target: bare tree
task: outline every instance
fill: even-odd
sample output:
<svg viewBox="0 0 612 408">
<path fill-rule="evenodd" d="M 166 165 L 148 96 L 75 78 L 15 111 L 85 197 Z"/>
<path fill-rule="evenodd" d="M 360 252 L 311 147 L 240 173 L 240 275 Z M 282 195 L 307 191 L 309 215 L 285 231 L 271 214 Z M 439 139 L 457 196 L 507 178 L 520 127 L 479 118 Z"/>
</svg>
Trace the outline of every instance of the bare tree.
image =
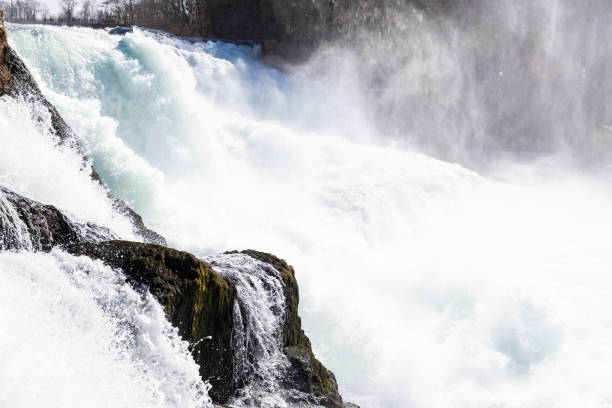
<svg viewBox="0 0 612 408">
<path fill-rule="evenodd" d="M 47 21 L 51 16 L 50 10 L 48 6 L 46 4 L 42 4 L 41 2 L 40 11 L 40 17 L 43 21 Z"/>
<path fill-rule="evenodd" d="M 0 11 L 1 9 L 4 13 L 4 17 L 7 21 L 10 19 L 11 7 L 10 3 L 6 1 L 2 0 L 0 0 Z"/>
<path fill-rule="evenodd" d="M 75 15 L 74 13 L 78 2 L 77 0 L 61 0 L 62 16 L 68 22 L 73 20 Z"/>
<path fill-rule="evenodd" d="M 95 21 L 97 14 L 96 16 L 97 5 L 95 1 L 96 0 L 84 0 L 81 6 L 81 14 L 80 12 L 81 18 L 87 23 L 91 23 L 94 19 Z"/>
<path fill-rule="evenodd" d="M 37 17 L 40 13 L 41 7 L 41 3 L 36 0 L 24 0 L 24 21 L 36 21 Z"/>
</svg>

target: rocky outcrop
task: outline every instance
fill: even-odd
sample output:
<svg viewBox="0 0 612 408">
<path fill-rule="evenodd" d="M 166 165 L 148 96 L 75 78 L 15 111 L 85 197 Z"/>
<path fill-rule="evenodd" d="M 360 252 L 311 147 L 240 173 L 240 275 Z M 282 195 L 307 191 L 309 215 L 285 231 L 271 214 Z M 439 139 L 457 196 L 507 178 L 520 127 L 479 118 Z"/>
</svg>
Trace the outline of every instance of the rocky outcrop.
<svg viewBox="0 0 612 408">
<path fill-rule="evenodd" d="M 0 95 L 5 94 L 9 91 L 10 85 L 10 76 L 8 68 L 8 57 L 9 49 L 7 41 L 7 35 L 4 26 L 3 17 L 3 13 L 0 9 Z"/>
<path fill-rule="evenodd" d="M 234 359 L 232 346 L 234 306 L 238 296 L 235 285 L 214 271 L 211 266 L 188 253 L 157 245 L 123 241 L 109 241 L 97 243 L 82 243 L 67 247 L 70 253 L 98 259 L 113 267 L 122 269 L 131 283 L 145 286 L 163 306 L 170 322 L 178 329 L 181 336 L 192 344 L 193 357 L 199 365 L 201 377 L 212 385 L 210 395 L 216 403 L 225 403 L 235 390 L 236 384 L 233 377 Z M 353 405 L 344 405 L 333 373 L 325 368 L 314 356 L 310 343 L 301 326 L 301 320 L 298 313 L 299 291 L 293 268 L 284 261 L 272 255 L 247 249 L 243 253 L 270 265 L 279 271 L 283 280 L 286 303 L 285 326 L 283 330 L 284 351 L 290 363 L 283 385 L 287 389 L 298 391 L 329 408 L 340 408 Z"/>
<path fill-rule="evenodd" d="M 108 197 L 109 197 L 116 212 L 125 216 L 131 220 L 134 233 L 143 238 L 144 242 L 160 245 L 167 245 L 165 238 L 160 234 L 152 230 L 147 227 L 139 214 L 126 204 L 127 203 L 116 196 L 108 189 L 106 189 Z M 95 169 L 92 169 L 93 172 L 92 177 L 103 184 L 101 180 L 95 171 Z"/>
<path fill-rule="evenodd" d="M 0 11 L 0 96 L 7 94 L 24 100 L 33 103 L 41 104 L 50 113 L 51 123 L 50 131 L 57 136 L 61 144 L 68 144 L 80 151 L 80 147 L 77 139 L 70 128 L 53 105 L 44 97 L 37 84 L 26 66 L 16 53 L 7 43 L 7 36 L 2 19 L 2 15 Z M 38 119 L 42 122 L 42 118 Z"/>
<path fill-rule="evenodd" d="M 191 343 L 194 360 L 200 365 L 200 376 L 211 384 L 210 396 L 216 401 L 223 402 L 232 394 L 233 359 L 231 343 L 233 323 L 233 310 L 236 293 L 234 284 L 224 279 L 206 263 L 199 260 L 191 254 L 157 245 L 123 241 L 108 241 L 110 242 L 80 244 L 69 247 L 68 251 L 76 255 L 84 255 L 100 260 L 113 267 L 120 268 L 132 282 L 146 286 L 162 305 L 170 322 L 177 327 L 182 338 Z"/>
<path fill-rule="evenodd" d="M 5 188 L 0 186 L 0 249 L 17 250 L 22 249 L 47 251 L 56 246 L 66 246 L 82 242 L 97 242 L 117 238 L 110 230 L 90 223 L 79 223 L 72 220 L 56 208 L 50 205 L 45 205 L 19 195 Z"/>
<path fill-rule="evenodd" d="M 0 96 L 7 95 L 43 107 L 48 113 L 51 118 L 49 132 L 56 136 L 59 144 L 68 145 L 73 149 L 81 153 L 83 157 L 83 166 L 87 166 L 89 160 L 80 145 L 76 136 L 54 106 L 45 98 L 29 70 L 13 49 L 7 44 L 7 35 L 4 26 L 2 13 L 0 10 Z M 108 195 L 111 200 L 116 211 L 130 219 L 134 228 L 134 232 L 148 242 L 165 245 L 166 241 L 161 235 L 147 228 L 141 217 L 122 200 L 114 195 L 110 190 L 106 189 Z M 101 178 L 92 166 L 91 177 L 103 185 Z M 46 123 L 41 116 L 35 118 L 41 123 Z M 38 110 L 33 110 L 32 115 L 41 115 Z"/>
<path fill-rule="evenodd" d="M 311 342 L 302 329 L 301 320 L 298 312 L 299 300 L 299 290 L 293 267 L 285 261 L 270 254 L 253 250 L 244 250 L 243 253 L 272 266 L 280 273 L 283 280 L 286 304 L 285 326 L 283 331 L 284 337 L 284 351 L 289 359 L 291 366 L 286 376 L 285 386 L 310 395 L 317 397 L 324 406 L 332 408 L 340 408 L 344 406 L 342 398 L 338 391 L 338 386 L 334 374 L 325 367 L 315 356 L 312 350 Z"/>
</svg>

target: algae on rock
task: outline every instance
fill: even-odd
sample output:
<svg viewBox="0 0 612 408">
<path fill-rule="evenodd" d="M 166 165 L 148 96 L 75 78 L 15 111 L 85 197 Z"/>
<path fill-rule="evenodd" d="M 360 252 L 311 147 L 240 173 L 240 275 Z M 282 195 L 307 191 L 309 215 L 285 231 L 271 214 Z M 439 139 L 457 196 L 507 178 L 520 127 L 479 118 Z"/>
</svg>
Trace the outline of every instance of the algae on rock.
<svg viewBox="0 0 612 408">
<path fill-rule="evenodd" d="M 203 380 L 209 381 L 212 387 L 210 394 L 214 401 L 223 402 L 233 393 L 233 359 L 231 343 L 233 324 L 233 309 L 236 293 L 234 284 L 224 279 L 207 264 L 188 253 L 153 244 L 122 241 L 109 241 L 101 243 L 88 243 L 71 246 L 68 251 L 76 255 L 85 255 L 95 259 L 100 259 L 109 265 L 123 270 L 130 280 L 147 287 L 163 306 L 170 322 L 178 328 L 180 336 L 192 344 L 192 352 L 194 359 L 200 367 L 200 374 Z"/>
</svg>

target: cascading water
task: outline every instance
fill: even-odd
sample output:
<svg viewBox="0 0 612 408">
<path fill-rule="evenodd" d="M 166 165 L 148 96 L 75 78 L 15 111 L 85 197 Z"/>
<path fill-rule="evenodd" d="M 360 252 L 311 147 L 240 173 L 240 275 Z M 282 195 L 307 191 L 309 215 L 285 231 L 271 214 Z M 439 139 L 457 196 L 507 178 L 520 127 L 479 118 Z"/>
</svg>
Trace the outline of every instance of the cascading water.
<svg viewBox="0 0 612 408">
<path fill-rule="evenodd" d="M 122 274 L 85 257 L 78 258 L 56 250 L 49 254 L 25 252 L 1 252 L 0 257 L 0 285 L 2 292 L 0 303 L 0 323 L 4 329 L 0 333 L 0 362 L 0 407 L 79 407 L 212 407 L 207 394 L 207 387 L 201 380 L 186 343 L 181 340 L 177 332 L 166 320 L 161 307 L 151 296 L 138 293 L 126 284 Z"/>
<path fill-rule="evenodd" d="M 99 242 L 121 238 L 111 230 L 91 223 L 83 224 L 72 220 L 53 207 L 43 205 L 20 196 L 0 186 L 0 250 L 24 250 L 33 251 L 48 250 L 55 246 L 66 244 L 75 244 L 81 242 Z"/>
<path fill-rule="evenodd" d="M 317 407 L 316 401 L 312 401 L 313 397 L 294 390 L 287 390 L 283 388 L 284 377 L 288 371 L 290 363 L 283 351 L 283 327 L 285 323 L 286 311 L 285 297 L 283 291 L 283 282 L 279 272 L 270 265 L 243 254 L 219 254 L 205 258 L 220 274 L 236 284 L 239 303 L 235 305 L 234 318 L 234 380 L 239 388 L 236 394 L 228 403 L 233 407 L 260 407 L 265 408 L 296 407 Z"/>
<path fill-rule="evenodd" d="M 536 2 L 546 10 L 546 24 L 526 50 L 518 46 L 502 56 L 503 36 L 464 36 L 456 29 L 438 37 L 424 24 L 411 26 L 420 34 L 413 53 L 389 78 L 389 87 L 364 94 L 357 71 L 368 52 L 329 69 L 324 58 L 288 74 L 262 66 L 256 59 L 257 50 L 223 43 L 189 42 L 139 31 L 120 37 L 88 29 L 9 25 L 9 41 L 32 69 L 47 96 L 76 131 L 105 182 L 175 246 L 205 256 L 221 251 L 254 247 L 282 256 L 295 266 L 300 284 L 303 322 L 318 355 L 337 376 L 343 397 L 364 407 L 537 407 L 609 406 L 612 326 L 609 271 L 612 260 L 608 242 L 612 196 L 605 167 L 589 172 L 547 156 L 527 164 L 508 156 L 483 174 L 403 148 L 379 134 L 366 98 L 377 95 L 393 109 L 410 106 L 397 129 L 420 130 L 414 138 L 464 148 L 464 136 L 476 143 L 488 131 L 503 128 L 503 141 L 522 129 L 541 133 L 543 144 L 556 140 L 560 128 L 573 132 L 558 139 L 576 146 L 589 128 L 589 146 L 605 157 L 609 144 L 601 125 L 609 125 L 608 102 L 589 91 L 600 76 L 587 74 L 606 66 L 605 56 L 590 42 L 582 47 L 582 23 L 572 28 L 567 42 L 557 28 L 574 14 L 562 13 L 565 2 Z M 10 135 L 0 152 L 0 184 L 39 201 L 53 204 L 80 219 L 93 220 L 127 237 L 130 230 L 109 209 L 102 192 L 89 180 L 76 155 L 57 149 L 29 118 L 28 108 L 0 97 L 0 135 Z M 521 82 L 522 51 L 545 57 L 554 80 Z M 210 260 L 240 271 L 257 286 L 271 278 L 255 265 L 243 266 L 239 257 L 223 255 Z M 522 39 L 533 33 L 521 25 L 524 10 L 513 14 L 500 9 L 514 35 Z M 485 82 L 479 63 L 498 59 L 506 64 Z M 2 271 L 26 269 L 30 255 L 8 254 L 16 260 Z M 511 115 L 534 93 L 527 122 Z M 241 319 L 264 319 L 266 331 L 275 324 L 273 316 L 249 316 L 242 305 Z M 274 310 L 276 299 L 258 309 L 249 307 L 249 313 Z M 539 59 L 528 60 L 529 73 L 539 73 Z M 33 256 L 53 264 L 58 254 Z M 465 60 L 478 62 L 472 71 L 465 69 Z M 471 50 L 487 51 L 472 61 Z M 14 293 L 28 288 L 11 287 Z"/>
<path fill-rule="evenodd" d="M 5 197 L 5 193 L 0 189 L 0 224 L 3 228 L 0 232 L 0 249 L 18 249 L 33 250 L 33 244 L 24 221 L 20 218 L 13 204 Z"/>
<path fill-rule="evenodd" d="M 57 249 L 49 253 L 31 252 L 49 247 L 51 217 L 65 225 L 64 235 L 75 242 L 84 241 L 92 242 L 116 238 L 139 239 L 133 233 L 130 221 L 113 210 L 113 204 L 101 186 L 91 179 L 91 167 L 83 164 L 82 156 L 68 146 L 59 146 L 54 134 L 50 133 L 49 117 L 37 102 L 28 102 L 4 96 L 0 98 L 0 131 L 3 147 L 0 151 L 0 291 L 0 345 L 0 406 L 5 407 L 165 407 L 212 407 L 207 385 L 201 380 L 198 367 L 193 360 L 188 346 L 168 322 L 160 305 L 150 294 L 136 291 L 126 283 L 122 273 L 84 257 L 75 257 Z M 18 195 L 14 191 L 53 204 L 69 215 Z"/>
<path fill-rule="evenodd" d="M 92 222 L 100 226 L 109 228 L 125 239 L 138 239 L 132 231 L 132 225 L 127 218 L 117 214 L 113 209 L 113 204 L 102 187 L 91 179 L 91 166 L 83 164 L 82 155 L 67 146 L 58 146 L 56 135 L 49 131 L 51 118 L 46 110 L 38 104 L 14 99 L 4 95 L 0 100 L 0 133 L 3 137 L 3 147 L 0 151 L 0 185 L 26 197 L 47 204 L 52 204 L 68 215 L 76 222 L 84 224 Z M 42 118 L 41 122 L 34 120 L 33 116 Z"/>
</svg>

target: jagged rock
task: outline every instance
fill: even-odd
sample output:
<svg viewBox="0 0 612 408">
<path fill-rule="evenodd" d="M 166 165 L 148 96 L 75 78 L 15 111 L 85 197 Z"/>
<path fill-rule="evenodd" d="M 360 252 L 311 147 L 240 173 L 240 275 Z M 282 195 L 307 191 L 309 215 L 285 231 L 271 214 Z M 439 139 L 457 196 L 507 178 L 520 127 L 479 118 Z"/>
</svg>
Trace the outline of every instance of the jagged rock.
<svg viewBox="0 0 612 408">
<path fill-rule="evenodd" d="M 83 242 L 97 242 L 117 238 L 114 234 L 106 228 L 89 223 L 79 223 L 72 220 L 56 208 L 50 205 L 44 205 L 19 195 L 5 188 L 0 186 L 0 249 L 18 250 L 18 249 L 41 250 L 46 251 L 55 246 L 65 246 Z"/>
<path fill-rule="evenodd" d="M 124 35 L 130 33 L 131 33 L 135 30 L 131 27 L 124 27 L 118 26 L 108 31 L 109 34 L 114 35 Z"/>
<path fill-rule="evenodd" d="M 111 199 L 113 207 L 118 213 L 123 215 L 130 219 L 132 223 L 134 232 L 141 237 L 142 237 L 145 242 L 165 246 L 167 245 L 165 238 L 160 234 L 148 228 L 144 223 L 141 216 L 130 207 L 122 200 L 116 196 L 108 189 L 106 189 L 108 197 Z M 98 176 L 98 181 L 103 184 L 99 178 Z M 94 174 L 95 170 L 93 170 Z"/>
<path fill-rule="evenodd" d="M 0 96 L 7 95 L 35 104 L 39 104 L 47 110 L 51 118 L 49 131 L 56 136 L 59 144 L 67 145 L 78 152 L 83 156 L 83 166 L 88 166 L 89 159 L 82 149 L 76 136 L 54 106 L 45 98 L 33 77 L 24 63 L 13 49 L 8 45 L 6 31 L 4 27 L 2 12 L 0 10 Z M 121 214 L 131 219 L 135 233 L 142 237 L 145 241 L 162 245 L 167 245 L 164 237 L 146 227 L 141 217 L 122 200 L 116 196 L 105 186 L 108 196 L 111 200 L 115 209 Z M 91 177 L 103 185 L 102 181 L 96 170 L 92 167 Z M 44 124 L 43 117 L 34 118 Z M 40 115 L 35 110 L 32 115 Z"/>
<path fill-rule="evenodd" d="M 330 371 L 317 359 L 312 351 L 310 340 L 303 331 L 301 324 L 301 319 L 298 313 L 299 297 L 299 290 L 293 267 L 283 260 L 273 255 L 253 250 L 244 250 L 243 253 L 270 265 L 280 272 L 283 280 L 286 303 L 286 314 L 284 332 L 284 352 L 288 356 L 291 366 L 286 376 L 285 387 L 293 389 L 320 398 L 320 403 L 329 408 L 343 408 L 343 401 L 338 391 L 338 386 L 334 374 Z"/>
<path fill-rule="evenodd" d="M 139 284 L 147 286 L 164 308 L 169 321 L 177 328 L 182 338 L 191 343 L 194 360 L 199 364 L 201 377 L 210 382 L 212 388 L 209 394 L 217 402 L 225 402 L 233 392 L 233 357 L 232 350 L 233 310 L 236 293 L 234 284 L 226 280 L 218 274 L 206 263 L 187 253 L 157 245 L 123 241 L 108 241 L 110 242 L 80 244 L 69 247 L 68 251 L 76 255 L 85 255 L 95 259 L 100 259 L 110 266 L 122 269 L 129 279 Z"/>
</svg>

